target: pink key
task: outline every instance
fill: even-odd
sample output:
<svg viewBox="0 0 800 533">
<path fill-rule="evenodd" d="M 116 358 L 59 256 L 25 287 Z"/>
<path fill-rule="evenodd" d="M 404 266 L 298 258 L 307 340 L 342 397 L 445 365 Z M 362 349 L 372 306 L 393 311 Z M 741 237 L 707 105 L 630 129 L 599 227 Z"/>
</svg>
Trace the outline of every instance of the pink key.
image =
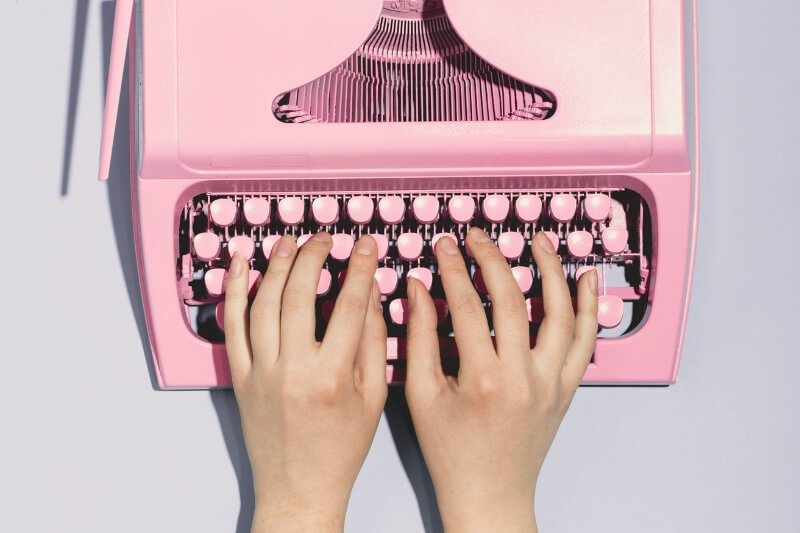
<svg viewBox="0 0 800 533">
<path fill-rule="evenodd" d="M 382 261 L 387 257 L 389 244 L 388 239 L 385 235 L 381 234 L 368 234 L 375 240 L 377 247 L 377 260 Z"/>
<path fill-rule="evenodd" d="M 431 224 L 438 220 L 440 208 L 440 204 L 438 198 L 429 195 L 427 196 L 421 196 L 414 199 L 412 205 L 412 211 L 416 220 L 422 224 Z"/>
<path fill-rule="evenodd" d="M 330 272 L 326 269 L 322 269 L 316 292 L 317 296 L 324 296 L 330 291 L 332 283 L 332 276 Z"/>
<path fill-rule="evenodd" d="M 305 204 L 303 198 L 289 197 L 281 200 L 278 204 L 278 217 L 283 224 L 287 226 L 295 226 L 300 224 L 304 218 Z"/>
<path fill-rule="evenodd" d="M 627 248 L 628 232 L 626 229 L 617 227 L 612 227 L 604 230 L 601 236 L 602 244 L 606 253 L 614 255 L 622 253 Z"/>
<path fill-rule="evenodd" d="M 576 272 L 575 276 L 576 282 L 579 281 L 582 275 L 593 270 L 597 271 L 597 268 L 593 266 L 582 266 L 577 269 Z"/>
<path fill-rule="evenodd" d="M 438 325 L 444 324 L 449 314 L 449 307 L 446 300 L 440 299 L 435 299 L 434 302 L 437 314 L 437 321 Z"/>
<path fill-rule="evenodd" d="M 524 223 L 533 223 L 537 221 L 541 215 L 542 209 L 542 202 L 541 198 L 535 195 L 522 195 L 515 201 L 515 212 L 518 219 Z"/>
<path fill-rule="evenodd" d="M 413 278 L 419 280 L 425 286 L 428 291 L 431 289 L 433 281 L 433 273 L 427 268 L 418 267 L 409 270 L 407 274 L 407 278 Z"/>
<path fill-rule="evenodd" d="M 573 219 L 576 213 L 577 207 L 577 201 L 574 196 L 567 194 L 560 194 L 553 197 L 550 202 L 550 210 L 552 218 L 558 222 L 565 223 Z"/>
<path fill-rule="evenodd" d="M 312 238 L 314 234 L 304 234 L 297 238 L 296 242 L 298 250 L 300 249 Z"/>
<path fill-rule="evenodd" d="M 481 270 L 477 268 L 473 275 L 473 283 L 476 289 L 479 294 L 488 294 L 488 290 L 485 283 Z"/>
<path fill-rule="evenodd" d="M 524 252 L 526 241 L 522 234 L 518 232 L 504 232 L 498 239 L 498 246 L 502 254 L 509 260 L 518 260 Z"/>
<path fill-rule="evenodd" d="M 326 300 L 323 304 L 321 309 L 323 318 L 325 322 L 329 322 L 335 307 L 335 300 Z"/>
<path fill-rule="evenodd" d="M 313 200 L 311 209 L 313 218 L 319 225 L 326 226 L 334 224 L 338 221 L 339 213 L 339 205 L 337 199 L 330 197 L 322 197 Z"/>
<path fill-rule="evenodd" d="M 593 194 L 587 196 L 584 200 L 584 213 L 587 218 L 595 222 L 604 222 L 609 216 L 611 208 L 610 198 L 606 195 L 600 194 Z"/>
<path fill-rule="evenodd" d="M 397 272 L 394 268 L 383 267 L 376 270 L 375 277 L 381 293 L 384 296 L 388 296 L 394 293 L 397 289 L 399 280 Z"/>
<path fill-rule="evenodd" d="M 550 231 L 545 231 L 544 233 L 551 242 L 557 254 L 560 246 L 560 239 L 558 235 L 554 232 Z"/>
<path fill-rule="evenodd" d="M 210 216 L 212 221 L 218 226 L 223 227 L 227 227 L 231 225 L 235 222 L 237 214 L 237 210 L 235 202 L 227 197 L 222 199 L 218 199 L 212 202 L 210 208 Z"/>
<path fill-rule="evenodd" d="M 601 327 L 609 329 L 618 326 L 623 318 L 624 310 L 624 304 L 622 299 L 617 296 L 611 295 L 605 295 L 598 298 L 598 323 Z"/>
<path fill-rule="evenodd" d="M 431 241 L 431 247 L 435 252 L 436 247 L 436 243 L 442 238 L 450 238 L 458 247 L 458 238 L 454 234 L 450 233 L 441 233 L 434 235 Z"/>
<path fill-rule="evenodd" d="M 221 247 L 221 244 L 219 236 L 212 232 L 205 232 L 195 236 L 193 240 L 195 256 L 202 261 L 208 262 L 216 259 L 219 255 Z"/>
<path fill-rule="evenodd" d="M 508 197 L 503 195 L 491 195 L 484 199 L 482 211 L 486 219 L 494 223 L 501 223 L 508 217 L 510 205 L 510 201 Z"/>
<path fill-rule="evenodd" d="M 518 266 L 513 268 L 512 269 L 512 274 L 516 281 L 522 293 L 526 293 L 531 290 L 534 282 L 533 273 L 529 266 Z"/>
<path fill-rule="evenodd" d="M 215 310 L 215 315 L 217 324 L 221 330 L 224 330 L 224 309 L 225 305 L 224 301 L 218 303 Z"/>
<path fill-rule="evenodd" d="M 333 245 L 330 254 L 335 260 L 342 262 L 347 261 L 351 254 L 354 244 L 354 239 L 352 235 L 348 234 L 334 234 L 332 237 Z"/>
<path fill-rule="evenodd" d="M 404 220 L 406 206 L 404 200 L 400 197 L 383 197 L 378 204 L 378 210 L 380 218 L 387 224 L 399 224 Z"/>
<path fill-rule="evenodd" d="M 255 245 L 251 237 L 242 235 L 234 237 L 229 241 L 227 249 L 229 257 L 232 258 L 235 252 L 239 252 L 248 262 L 253 258 L 255 250 Z"/>
<path fill-rule="evenodd" d="M 407 324 L 409 307 L 407 299 L 394 299 L 389 305 L 389 313 L 393 322 L 398 325 L 403 325 Z"/>
<path fill-rule="evenodd" d="M 261 249 L 265 259 L 269 260 L 273 249 L 276 243 L 281 239 L 282 235 L 269 235 L 263 239 Z"/>
<path fill-rule="evenodd" d="M 204 280 L 205 286 L 207 291 L 210 296 L 220 296 L 224 293 L 224 289 L 227 273 L 225 269 L 217 268 L 209 270 L 205 273 Z"/>
<path fill-rule="evenodd" d="M 353 223 L 361 225 L 369 223 L 372 219 L 374 211 L 374 203 L 372 199 L 366 196 L 357 196 L 349 199 L 347 206 L 348 216 Z"/>
<path fill-rule="evenodd" d="M 251 226 L 264 226 L 269 221 L 270 215 L 270 205 L 269 201 L 263 198 L 251 198 L 246 201 L 244 205 L 244 213 L 245 219 Z"/>
<path fill-rule="evenodd" d="M 401 258 L 406 261 L 415 261 L 421 256 L 424 242 L 421 235 L 414 233 L 403 233 L 397 240 L 397 244 L 398 252 Z"/>
<path fill-rule="evenodd" d="M 476 205 L 474 198 L 467 196 L 453 196 L 448 203 L 448 210 L 449 218 L 454 222 L 458 224 L 465 224 L 470 222 L 474 218 Z"/>
<path fill-rule="evenodd" d="M 591 233 L 584 231 L 576 231 L 569 234 L 567 238 L 567 248 L 572 256 L 578 259 L 583 259 L 590 255 L 594 246 L 594 239 Z"/>
</svg>

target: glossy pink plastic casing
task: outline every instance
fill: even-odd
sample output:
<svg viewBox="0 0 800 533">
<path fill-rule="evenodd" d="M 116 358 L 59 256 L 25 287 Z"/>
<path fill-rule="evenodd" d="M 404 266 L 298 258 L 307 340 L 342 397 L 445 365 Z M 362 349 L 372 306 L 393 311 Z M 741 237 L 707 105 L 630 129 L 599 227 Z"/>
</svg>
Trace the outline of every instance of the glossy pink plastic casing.
<svg viewBox="0 0 800 533">
<path fill-rule="evenodd" d="M 224 345 L 207 342 L 192 331 L 176 284 L 177 225 L 180 208 L 197 193 L 408 191 L 624 187 L 637 191 L 647 202 L 652 217 L 653 245 L 649 316 L 638 330 L 620 339 L 600 341 L 583 383 L 664 384 L 675 382 L 687 316 L 697 229 L 698 176 L 690 163 L 688 137 L 696 132 L 695 110 L 687 108 L 687 96 L 696 95 L 696 27 L 684 27 L 686 5 L 680 0 L 572 2 L 445 0 L 445 10 L 459 35 L 479 55 L 504 72 L 552 92 L 559 102 L 555 115 L 546 121 L 468 122 L 294 125 L 278 122 L 270 107 L 276 96 L 324 74 L 354 52 L 374 28 L 382 7 L 381 0 L 304 1 L 302 23 L 274 23 L 287 4 L 263 0 L 239 0 L 223 4 L 210 0 L 118 0 L 99 175 L 107 177 L 126 47 L 130 45 L 131 68 L 139 61 L 130 90 L 142 122 L 132 120 L 132 181 L 140 280 L 158 383 L 163 388 L 202 388 L 231 386 Z M 390 358 L 397 355 L 399 339 L 389 339 Z"/>
</svg>

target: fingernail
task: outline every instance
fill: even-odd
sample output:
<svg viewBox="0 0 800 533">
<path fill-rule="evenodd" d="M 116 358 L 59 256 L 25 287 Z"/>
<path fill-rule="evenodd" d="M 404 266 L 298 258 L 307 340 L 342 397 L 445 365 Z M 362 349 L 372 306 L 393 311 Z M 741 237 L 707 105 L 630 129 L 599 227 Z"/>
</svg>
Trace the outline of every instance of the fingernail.
<svg viewBox="0 0 800 533">
<path fill-rule="evenodd" d="M 598 287 L 598 273 L 596 269 L 589 273 L 589 282 L 588 280 L 589 288 L 595 293 L 597 293 Z"/>
<path fill-rule="evenodd" d="M 241 255 L 237 250 L 232 258 L 229 270 L 229 277 L 236 278 L 243 274 L 244 268 L 244 262 Z"/>
<path fill-rule="evenodd" d="M 377 253 L 375 241 L 370 237 L 366 236 L 359 239 L 355 246 L 354 250 L 357 254 L 367 256 Z"/>
<path fill-rule="evenodd" d="M 485 243 L 491 240 L 484 230 L 479 228 L 475 227 L 470 230 L 470 239 L 476 243 Z"/>
<path fill-rule="evenodd" d="M 372 289 L 371 294 L 371 299 L 374 307 L 378 310 L 382 310 L 380 290 L 379 290 L 377 282 L 373 281 Z"/>
<path fill-rule="evenodd" d="M 331 237 L 328 233 L 324 232 L 322 232 L 315 234 L 311 239 L 322 243 L 327 243 L 331 241 Z"/>
<path fill-rule="evenodd" d="M 440 250 L 446 254 L 451 255 L 459 255 L 460 251 L 457 245 L 449 238 L 443 238 L 438 241 L 436 246 L 437 250 Z"/>
<path fill-rule="evenodd" d="M 547 253 L 555 255 L 555 250 L 549 238 L 542 232 L 540 232 L 538 237 L 538 245 Z"/>
<path fill-rule="evenodd" d="M 278 241 L 275 251 L 275 254 L 280 257 L 287 257 L 291 255 L 292 251 L 291 237 L 285 236 Z"/>
</svg>

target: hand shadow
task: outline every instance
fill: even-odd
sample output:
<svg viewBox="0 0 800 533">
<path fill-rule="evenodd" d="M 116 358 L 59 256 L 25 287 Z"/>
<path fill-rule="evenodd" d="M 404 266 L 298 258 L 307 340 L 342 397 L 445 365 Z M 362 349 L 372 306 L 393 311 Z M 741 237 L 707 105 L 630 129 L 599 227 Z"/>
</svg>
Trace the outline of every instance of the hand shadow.
<svg viewBox="0 0 800 533">
<path fill-rule="evenodd" d="M 130 304 L 135 318 L 152 388 L 159 390 L 149 340 L 140 288 L 138 266 L 136 256 L 132 209 L 131 160 L 129 147 L 131 142 L 130 119 L 131 105 L 128 64 L 126 64 L 123 81 L 107 191 L 118 256 L 122 269 Z M 416 438 L 402 387 L 391 387 L 384 410 L 399 456 L 416 495 L 426 533 L 444 533 L 431 480 Z M 250 532 L 255 503 L 252 473 L 244 441 L 238 405 L 232 390 L 211 390 L 210 397 L 218 418 L 226 448 L 237 478 L 241 504 L 235 533 Z M 71 74 L 67 114 L 60 195 L 65 198 L 68 192 L 77 106 L 89 5 L 89 0 L 77 0 Z M 115 10 L 115 2 L 107 0 L 101 3 L 103 95 L 108 74 Z M 204 322 L 203 317 L 198 316 L 199 325 Z"/>
</svg>

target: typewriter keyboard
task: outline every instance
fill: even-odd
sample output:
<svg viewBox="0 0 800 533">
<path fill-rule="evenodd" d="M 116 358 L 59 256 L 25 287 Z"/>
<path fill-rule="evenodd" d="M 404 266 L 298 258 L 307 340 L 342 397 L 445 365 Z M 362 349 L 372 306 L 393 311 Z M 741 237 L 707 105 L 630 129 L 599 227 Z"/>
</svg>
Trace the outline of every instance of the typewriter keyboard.
<svg viewBox="0 0 800 533">
<path fill-rule="evenodd" d="M 379 249 L 379 262 L 376 276 L 383 298 L 389 337 L 405 338 L 407 318 L 406 280 L 414 276 L 430 290 L 439 311 L 439 333 L 442 338 L 452 336 L 452 326 L 432 247 L 441 237 L 455 240 L 461 247 L 476 289 L 482 298 L 491 327 L 491 303 L 479 269 L 466 248 L 463 240 L 471 226 L 481 227 L 496 241 L 528 303 L 531 335 L 535 335 L 542 316 L 540 277 L 530 251 L 531 238 L 541 230 L 551 239 L 562 260 L 564 274 L 574 296 L 577 279 L 589 269 L 598 269 L 600 337 L 621 337 L 640 327 L 646 315 L 651 251 L 651 232 L 647 205 L 636 192 L 620 189 L 546 190 L 433 193 L 369 193 L 319 195 L 199 194 L 182 208 L 178 231 L 177 281 L 193 328 L 198 335 L 211 341 L 224 342 L 222 326 L 226 269 L 235 250 L 250 260 L 253 290 L 267 268 L 274 243 L 284 234 L 294 235 L 300 247 L 316 232 L 326 231 L 332 234 L 334 245 L 317 287 L 317 333 L 320 339 L 347 271 L 348 259 L 355 240 L 366 233 L 375 238 Z"/>
</svg>

